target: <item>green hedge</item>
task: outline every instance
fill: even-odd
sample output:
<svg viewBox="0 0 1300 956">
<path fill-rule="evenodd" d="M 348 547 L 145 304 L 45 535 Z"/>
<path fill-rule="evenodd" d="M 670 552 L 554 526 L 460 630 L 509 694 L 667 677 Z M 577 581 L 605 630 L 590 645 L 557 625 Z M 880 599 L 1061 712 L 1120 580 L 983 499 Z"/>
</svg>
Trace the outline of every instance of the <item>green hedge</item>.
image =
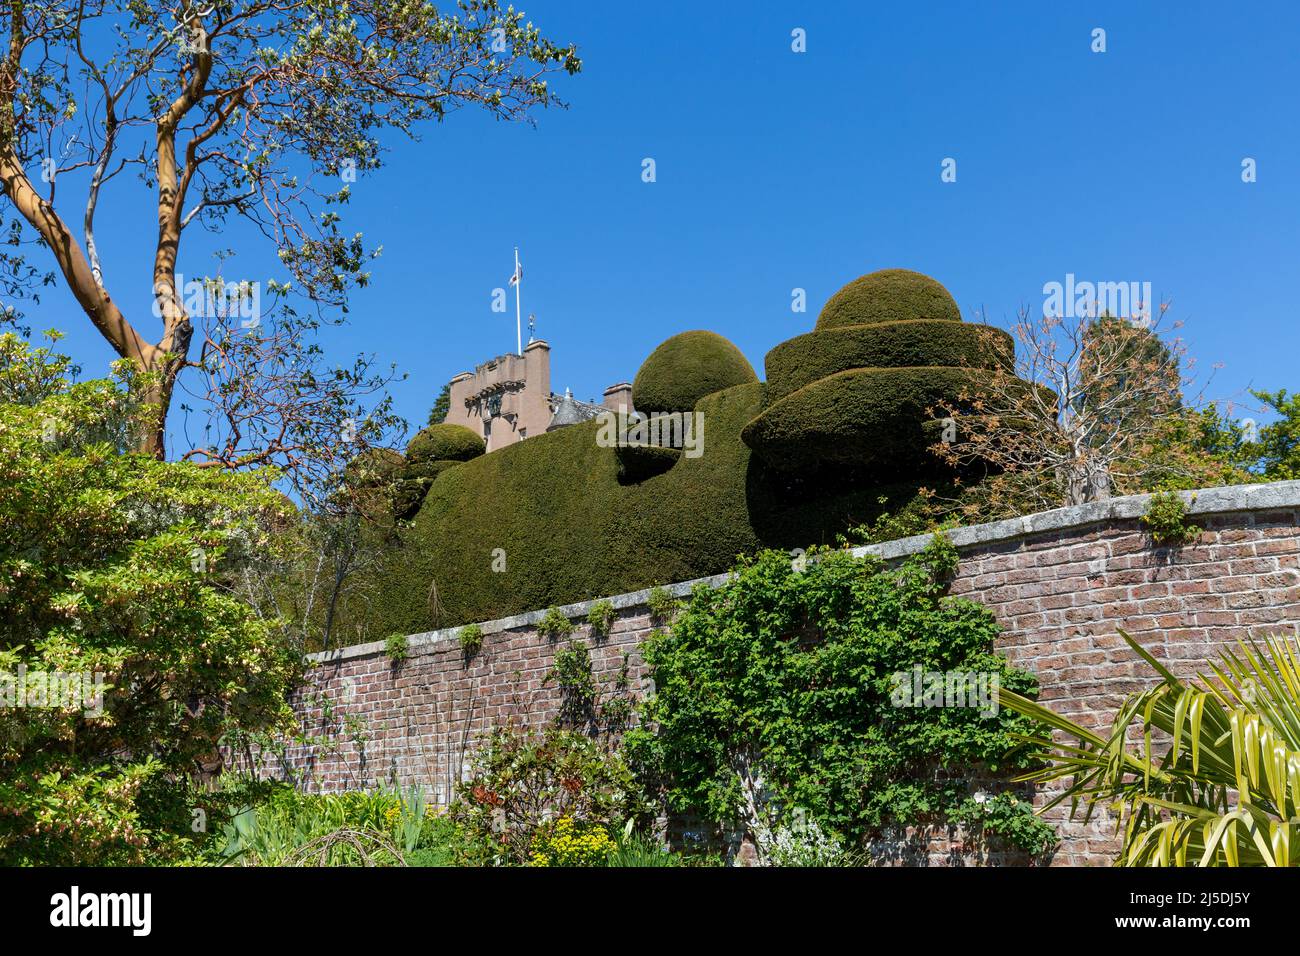
<svg viewBox="0 0 1300 956">
<path fill-rule="evenodd" d="M 980 372 L 950 367 L 908 368 L 855 369 L 823 378 L 773 403 L 744 429 L 744 439 L 770 466 L 785 472 L 812 470 L 828 465 L 850 466 L 859 472 L 893 476 L 894 480 L 936 472 L 938 461 L 928 450 L 942 429 L 929 410 L 941 401 L 955 399 L 964 387 L 978 387 Z"/>
<path fill-rule="evenodd" d="M 920 273 L 901 269 L 886 269 L 863 276 L 846 285 L 828 300 L 818 318 L 815 329 L 820 330 L 875 323 L 926 319 L 961 321 L 960 311 L 949 292 L 937 281 Z"/>
<path fill-rule="evenodd" d="M 413 463 L 448 460 L 467 461 L 484 454 L 486 450 L 485 441 L 472 430 L 464 426 L 444 423 L 427 426 L 421 430 L 412 438 L 407 447 L 406 458 Z"/>
<path fill-rule="evenodd" d="M 805 334 L 778 344 L 766 356 L 768 400 L 773 401 L 826 376 L 856 368 L 946 366 L 995 368 L 999 363 L 1006 367 L 1012 364 L 1004 359 L 1014 355 L 1014 340 L 1005 331 L 988 326 L 941 320 L 909 321 L 831 329 Z"/>
<path fill-rule="evenodd" d="M 411 527 L 400 532 L 400 542 L 353 592 L 338 632 L 351 635 L 360 626 L 357 640 L 482 620 L 726 571 L 738 553 L 748 553 L 763 545 L 752 527 L 748 485 L 751 481 L 751 452 L 740 440 L 740 430 L 760 409 L 762 386 L 753 382 L 709 396 L 698 403 L 707 420 L 704 454 L 696 458 L 681 457 L 670 470 L 635 484 L 620 481 L 616 450 L 596 445 L 599 422 L 593 420 L 540 435 L 446 470 L 431 486 Z M 506 571 L 492 571 L 496 548 L 504 551 Z"/>
<path fill-rule="evenodd" d="M 728 340 L 712 332 L 696 330 L 675 334 L 656 348 L 642 365 L 633 382 L 632 401 L 638 411 L 649 413 L 693 410 L 699 398 L 738 385 L 757 382 L 757 375 L 742 353 Z"/>
</svg>

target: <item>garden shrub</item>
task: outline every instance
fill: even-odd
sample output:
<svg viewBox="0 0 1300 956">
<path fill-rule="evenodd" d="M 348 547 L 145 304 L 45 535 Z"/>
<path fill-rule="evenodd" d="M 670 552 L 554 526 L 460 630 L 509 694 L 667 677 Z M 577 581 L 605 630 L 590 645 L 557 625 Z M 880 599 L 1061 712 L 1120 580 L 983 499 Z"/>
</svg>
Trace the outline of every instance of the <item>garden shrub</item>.
<svg viewBox="0 0 1300 956">
<path fill-rule="evenodd" d="M 656 691 L 646 702 L 640 726 L 627 734 L 628 755 L 640 778 L 671 813 L 704 817 L 725 833 L 741 828 L 754 832 L 760 845 L 804 815 L 828 837 L 855 848 L 887 826 L 979 820 L 967 812 L 974 777 L 1001 776 L 1030 765 L 1012 735 L 1031 729 L 1028 722 L 1014 714 L 961 707 L 895 706 L 899 680 L 910 681 L 914 672 L 975 673 L 1004 686 L 1032 696 L 1036 680 L 992 652 L 998 626 L 990 610 L 965 600 L 944 597 L 944 583 L 956 565 L 956 551 L 938 538 L 924 551 L 895 568 L 842 551 L 813 550 L 800 572 L 785 552 L 768 551 L 741 560 L 728 583 L 718 588 L 698 587 L 670 630 L 656 634 L 643 647 Z M 1033 852 L 1051 840 L 1050 828 L 1033 818 L 1029 803 L 1017 801 L 1019 829 L 1002 822 L 998 834 Z"/>
<path fill-rule="evenodd" d="M 593 603 L 589 610 L 586 620 L 593 637 L 599 640 L 607 637 L 617 616 L 617 612 L 612 602 L 606 598 Z"/>
<path fill-rule="evenodd" d="M 952 297 L 943 285 L 926 275 L 906 269 L 884 269 L 865 275 L 849 283 L 831 297 L 821 311 L 816 324 L 817 331 L 876 323 L 921 320 L 961 321 L 960 311 Z"/>
<path fill-rule="evenodd" d="M 117 363 L 118 380 L 69 383 L 56 360 L 9 336 L 0 351 L 9 388 L 32 383 L 30 400 L 0 406 L 0 671 L 34 675 L 64 673 L 85 681 L 103 680 L 102 714 L 95 705 L 0 707 L 0 865 L 106 865 L 174 862 L 192 858 L 204 836 L 193 831 L 195 807 L 215 819 L 223 815 L 222 797 L 201 792 L 203 767 L 219 763 L 218 743 L 231 732 L 289 728 L 293 718 L 285 696 L 297 678 L 302 662 L 281 639 L 274 622 L 258 616 L 232 593 L 236 576 L 276 550 L 270 532 L 286 513 L 266 474 L 238 474 L 118 452 L 127 431 L 118 426 L 139 382 L 128 363 Z"/>
<path fill-rule="evenodd" d="M 461 628 L 458 633 L 458 638 L 462 651 L 466 658 L 472 657 L 479 653 L 483 645 L 484 636 L 481 626 L 477 624 L 470 624 Z"/>
<path fill-rule="evenodd" d="M 1180 495 L 1172 490 L 1152 495 L 1145 513 L 1139 519 L 1156 545 L 1182 546 L 1198 539 L 1203 529 L 1188 519 L 1188 510 Z"/>
<path fill-rule="evenodd" d="M 568 817 L 579 828 L 602 827 L 608 833 L 617 831 L 626 821 L 644 814 L 644 807 L 636 803 L 634 782 L 624 760 L 581 733 L 552 727 L 542 731 L 525 730 L 509 725 L 495 728 L 488 740 L 474 753 L 471 777 L 462 786 L 448 814 L 466 837 L 459 856 L 462 863 L 478 865 L 524 864 L 555 832 L 555 822 Z"/>
<path fill-rule="evenodd" d="M 550 641 L 556 641 L 571 634 L 575 628 L 571 620 L 555 607 L 548 608 L 544 615 L 535 625 L 538 636 Z"/>
<path fill-rule="evenodd" d="M 641 366 L 633 382 L 632 397 L 634 407 L 644 414 L 692 410 L 700 398 L 737 385 L 757 382 L 757 376 L 744 355 L 729 341 L 713 332 L 696 330 L 675 334 L 656 348 Z"/>
<path fill-rule="evenodd" d="M 472 430 L 462 425 L 441 423 L 427 426 L 419 431 L 408 444 L 405 459 L 412 464 L 448 461 L 468 461 L 485 453 L 486 447 L 484 440 Z"/>
</svg>

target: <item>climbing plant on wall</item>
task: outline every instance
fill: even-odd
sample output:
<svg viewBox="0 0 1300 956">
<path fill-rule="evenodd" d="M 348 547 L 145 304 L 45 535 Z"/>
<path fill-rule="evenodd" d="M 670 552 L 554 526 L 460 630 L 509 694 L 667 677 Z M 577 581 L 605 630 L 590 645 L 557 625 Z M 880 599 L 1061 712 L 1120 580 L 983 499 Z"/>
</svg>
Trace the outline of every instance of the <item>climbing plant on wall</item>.
<svg viewBox="0 0 1300 956">
<path fill-rule="evenodd" d="M 957 566 L 952 544 L 938 537 L 929 548 L 894 569 L 844 551 L 814 551 L 803 561 L 774 550 L 741 560 L 725 587 L 698 588 L 669 630 L 654 636 L 644 648 L 656 691 L 647 701 L 642 725 L 628 734 L 628 751 L 643 778 L 655 780 L 668 811 L 705 816 L 724 831 L 774 829 L 806 816 L 855 847 L 891 825 L 961 822 L 1006 844 L 1039 854 L 1055 846 L 1055 835 L 1023 799 L 995 783 L 1030 763 L 1012 735 L 1030 730 L 1023 718 L 989 705 L 998 685 L 1031 697 L 1037 692 L 1034 676 L 1013 668 L 992 650 L 998 626 L 990 611 L 973 602 L 945 597 L 945 580 Z M 914 685 L 923 683 L 926 692 L 914 696 Z M 1004 791 L 995 799 L 982 792 Z"/>
</svg>

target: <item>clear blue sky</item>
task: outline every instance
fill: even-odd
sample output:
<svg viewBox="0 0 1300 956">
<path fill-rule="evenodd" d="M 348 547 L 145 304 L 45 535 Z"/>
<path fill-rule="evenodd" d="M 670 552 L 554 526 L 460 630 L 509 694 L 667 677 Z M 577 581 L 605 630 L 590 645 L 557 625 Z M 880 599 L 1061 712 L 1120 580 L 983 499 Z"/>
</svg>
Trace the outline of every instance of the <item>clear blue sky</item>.
<svg viewBox="0 0 1300 956">
<path fill-rule="evenodd" d="M 555 84 L 571 109 L 540 112 L 536 129 L 462 112 L 425 131 L 422 143 L 395 141 L 385 169 L 355 185 L 349 227 L 384 245 L 371 288 L 355 297 L 351 326 L 328 334 L 328 349 L 341 363 L 361 349 L 397 363 L 410 377 L 395 388 L 399 412 L 420 425 L 441 385 L 458 372 L 514 347 L 514 315 L 490 312 L 491 290 L 507 281 L 516 244 L 524 265 L 524 304 L 553 348 L 553 388 L 590 400 L 615 381 L 629 380 L 654 345 L 681 329 L 709 328 L 735 341 L 758 370 L 772 345 L 810 329 L 824 300 L 846 281 L 881 267 L 908 267 L 932 274 L 949 288 L 969 320 L 985 309 L 990 322 L 1006 326 L 1022 303 L 1041 307 L 1043 283 L 1065 278 L 1151 281 L 1157 299 L 1167 299 L 1202 370 L 1222 362 L 1207 396 L 1241 399 L 1247 387 L 1300 388 L 1296 311 L 1300 221 L 1300 5 L 1291 2 L 743 3 L 606 4 L 536 0 L 522 6 L 549 38 L 579 44 L 585 70 Z M 71 349 L 93 374 L 110 356 L 61 292 L 28 314 L 37 325 L 69 329 Z M 146 274 L 130 307 L 148 309 L 147 265 L 126 259 L 151 233 L 148 210 L 122 206 L 132 220 L 108 232 L 107 267 Z M 809 312 L 789 310 L 794 286 L 808 290 Z M 1242 158 L 1258 160 L 1258 183 L 1241 183 Z M 939 181 L 944 157 L 958 160 L 958 182 Z M 1107 30 L 1107 53 L 1089 51 L 1094 27 Z M 807 53 L 791 52 L 791 29 L 807 30 Z M 645 156 L 657 161 L 657 183 L 640 181 Z M 212 268 L 191 257 L 188 272 Z"/>
</svg>

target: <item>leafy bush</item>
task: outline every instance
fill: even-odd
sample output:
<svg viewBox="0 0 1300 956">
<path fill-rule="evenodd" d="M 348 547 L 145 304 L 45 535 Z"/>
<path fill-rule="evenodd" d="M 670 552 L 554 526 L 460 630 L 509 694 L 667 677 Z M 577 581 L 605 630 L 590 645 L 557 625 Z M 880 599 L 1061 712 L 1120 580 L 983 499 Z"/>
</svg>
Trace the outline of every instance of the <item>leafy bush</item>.
<svg viewBox="0 0 1300 956">
<path fill-rule="evenodd" d="M 1180 495 L 1172 491 L 1152 494 L 1146 513 L 1141 516 L 1141 522 L 1146 528 L 1153 542 L 1159 545 L 1181 546 L 1196 540 L 1203 529 L 1188 520 L 1188 510 Z"/>
<path fill-rule="evenodd" d="M 1030 729 L 1022 717 L 961 707 L 898 706 L 894 697 L 916 667 L 925 672 L 975 674 L 1028 694 L 1037 686 L 1031 674 L 1012 668 L 991 649 L 999 627 L 989 610 L 966 600 L 944 598 L 944 583 L 956 565 L 955 548 L 938 538 L 927 550 L 892 569 L 841 551 L 814 551 L 801 573 L 784 552 L 765 552 L 740 562 L 728 583 L 717 589 L 698 587 L 669 632 L 652 637 L 643 648 L 657 690 L 646 702 L 641 726 L 627 733 L 628 754 L 639 775 L 672 813 L 700 815 L 724 832 L 747 828 L 760 843 L 801 812 L 828 836 L 854 847 L 886 826 L 950 820 L 972 793 L 971 778 L 1029 766 L 1027 757 L 1014 746 L 1012 734 Z M 1012 833 L 1019 846 L 1041 846 L 1041 838 Z"/>
<path fill-rule="evenodd" d="M 581 828 L 600 826 L 610 833 L 643 810 L 634 801 L 633 779 L 621 757 L 607 751 L 582 734 L 553 727 L 541 732 L 505 726 L 497 728 L 474 756 L 472 773 L 450 811 L 450 818 L 459 825 L 467 840 L 459 852 L 461 862 L 472 864 L 522 864 L 528 862 L 556 819 L 568 818 Z"/>
<path fill-rule="evenodd" d="M 407 636 L 400 631 L 389 636 L 385 641 L 384 652 L 393 664 L 400 664 L 407 660 L 409 656 L 409 644 Z"/>
<path fill-rule="evenodd" d="M 533 851 L 529 861 L 529 866 L 552 867 L 585 867 L 604 866 L 610 854 L 616 850 L 617 846 L 605 827 L 598 823 L 578 823 L 571 817 L 565 816 L 539 829 L 534 838 Z"/>
<path fill-rule="evenodd" d="M 713 332 L 696 330 L 674 335 L 658 346 L 643 363 L 634 380 L 632 390 L 633 404 L 638 411 L 645 413 L 687 411 L 693 410 L 700 398 L 734 386 L 757 382 L 757 375 L 742 353 L 731 342 Z"/>
<path fill-rule="evenodd" d="M 680 604 L 665 587 L 657 585 L 650 590 L 646 601 L 646 605 L 652 620 L 658 623 L 669 623 L 680 609 Z"/>
<path fill-rule="evenodd" d="M 29 690 L 36 675 L 67 675 L 91 694 L 73 706 L 28 706 L 0 708 L 0 865 L 97 865 L 163 863 L 191 858 L 206 837 L 192 828 L 205 813 L 219 816 L 225 811 L 197 785 L 204 767 L 219 763 L 218 743 L 229 731 L 289 728 L 292 718 L 285 696 L 297 677 L 301 661 L 278 637 L 274 621 L 258 616 L 231 593 L 234 577 L 274 551 L 270 530 L 286 515 L 285 505 L 264 474 L 236 474 L 121 452 L 137 422 L 132 397 L 143 384 L 127 362 L 117 364 L 117 380 L 69 383 L 64 361 L 7 335 L 0 353 L 9 398 L 0 412 L 0 672 L 27 672 Z"/>
<path fill-rule="evenodd" d="M 593 603 L 589 611 L 586 621 L 594 638 L 601 639 L 607 637 L 617 616 L 616 610 L 612 602 L 606 598 Z"/>
<path fill-rule="evenodd" d="M 458 633 L 458 638 L 462 651 L 467 658 L 475 656 L 481 650 L 483 643 L 483 632 L 481 626 L 477 624 L 470 624 L 461 628 Z"/>
<path fill-rule="evenodd" d="M 568 636 L 573 632 L 575 628 L 571 620 L 556 608 L 553 606 L 548 608 L 541 620 L 535 625 L 538 635 L 550 641 L 555 641 Z"/>
<path fill-rule="evenodd" d="M 561 700 L 558 718 L 562 725 L 573 727 L 581 726 L 593 719 L 598 696 L 589 649 L 584 642 L 573 640 L 568 647 L 555 652 L 553 666 L 544 679 L 543 683 L 555 683 L 559 691 Z"/>
</svg>

